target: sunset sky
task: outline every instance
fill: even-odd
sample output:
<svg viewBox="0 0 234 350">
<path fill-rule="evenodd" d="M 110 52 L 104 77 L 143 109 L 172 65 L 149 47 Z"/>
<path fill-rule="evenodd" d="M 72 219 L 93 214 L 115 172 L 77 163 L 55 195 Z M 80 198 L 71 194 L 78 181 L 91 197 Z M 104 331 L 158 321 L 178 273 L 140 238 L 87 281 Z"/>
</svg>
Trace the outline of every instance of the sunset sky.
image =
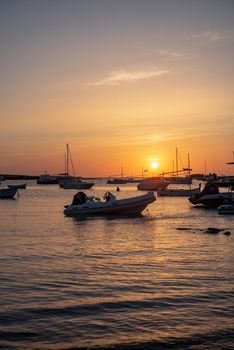
<svg viewBox="0 0 234 350">
<path fill-rule="evenodd" d="M 63 172 L 65 147 L 69 143 L 77 176 L 106 176 L 119 174 L 122 166 L 126 175 L 140 175 L 142 167 L 150 170 L 151 161 L 159 162 L 158 172 L 172 170 L 176 147 L 178 147 L 184 166 L 187 166 L 187 154 L 190 153 L 192 172 L 204 172 L 205 161 L 207 172 L 234 173 L 232 166 L 224 164 L 228 161 L 233 161 L 234 133 L 234 1 L 229 0 L 30 0 L 0 0 L 0 69 L 1 73 L 0 118 L 0 173 L 33 174 Z"/>
</svg>

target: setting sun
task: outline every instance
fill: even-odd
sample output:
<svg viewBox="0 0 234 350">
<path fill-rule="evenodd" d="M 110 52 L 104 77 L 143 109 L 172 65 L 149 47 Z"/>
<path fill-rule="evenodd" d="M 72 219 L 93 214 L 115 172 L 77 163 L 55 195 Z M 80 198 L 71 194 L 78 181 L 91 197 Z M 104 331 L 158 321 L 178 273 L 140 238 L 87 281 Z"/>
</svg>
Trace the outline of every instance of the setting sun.
<svg viewBox="0 0 234 350">
<path fill-rule="evenodd" d="M 151 165 L 152 168 L 154 169 L 158 168 L 159 164 L 156 162 L 152 162 Z"/>
</svg>

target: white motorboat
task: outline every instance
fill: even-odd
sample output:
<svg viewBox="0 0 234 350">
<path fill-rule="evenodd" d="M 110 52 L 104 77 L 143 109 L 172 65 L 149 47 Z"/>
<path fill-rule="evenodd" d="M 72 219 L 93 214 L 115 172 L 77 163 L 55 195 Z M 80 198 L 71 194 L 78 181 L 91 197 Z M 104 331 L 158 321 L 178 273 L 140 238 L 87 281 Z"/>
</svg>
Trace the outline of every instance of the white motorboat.
<svg viewBox="0 0 234 350">
<path fill-rule="evenodd" d="M 150 191 L 155 191 L 159 189 L 160 188 L 164 189 L 171 183 L 163 178 L 159 177 L 151 177 L 153 178 L 148 178 L 144 180 L 140 181 L 141 182 L 137 185 L 137 189 L 139 190 Z"/>
<path fill-rule="evenodd" d="M 10 199 L 14 198 L 14 197 L 17 192 L 17 188 L 11 188 L 13 189 L 7 188 L 0 188 L 0 199 Z"/>
<path fill-rule="evenodd" d="M 148 205 L 156 200 L 155 194 L 153 192 L 149 192 L 143 195 L 124 199 L 115 199 L 117 198 L 108 191 L 104 197 L 107 200 L 102 201 L 93 197 L 88 197 L 82 192 L 78 192 L 73 198 L 72 204 L 65 206 L 64 213 L 66 216 L 77 217 L 102 216 L 136 216 L 140 214 Z"/>
<path fill-rule="evenodd" d="M 169 189 L 167 188 L 163 189 L 159 188 L 157 191 L 157 194 L 160 196 L 177 197 L 188 197 L 192 195 L 195 195 L 200 193 L 200 188 L 190 189 Z"/>
</svg>

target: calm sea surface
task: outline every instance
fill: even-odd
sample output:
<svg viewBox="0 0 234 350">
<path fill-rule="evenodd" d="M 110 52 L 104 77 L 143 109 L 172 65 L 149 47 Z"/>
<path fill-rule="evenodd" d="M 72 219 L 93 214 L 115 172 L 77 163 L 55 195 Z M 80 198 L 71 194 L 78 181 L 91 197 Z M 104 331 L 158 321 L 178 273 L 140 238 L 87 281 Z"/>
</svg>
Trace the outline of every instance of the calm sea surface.
<svg viewBox="0 0 234 350">
<path fill-rule="evenodd" d="M 63 190 L 54 185 L 36 185 L 34 181 L 29 181 L 27 190 L 20 190 L 20 197 L 15 200 L 0 200 L 0 349 L 79 349 L 83 348 L 132 349 L 233 349 L 234 338 L 233 315 L 234 277 L 233 272 L 234 216 L 220 216 L 213 210 L 192 207 L 186 198 L 172 198 L 160 197 L 145 210 L 142 217 L 122 219 L 95 218 L 77 221 L 63 216 L 63 206 L 70 203 L 77 190 Z M 121 191 L 115 192 L 116 187 L 98 181 L 94 189 L 85 192 L 102 197 L 106 190 L 112 190 L 119 198 L 140 195 L 135 184 L 119 186 Z M 216 227 L 231 231 L 231 235 L 203 233 L 209 227 Z M 185 231 L 177 228 L 191 228 Z"/>
</svg>

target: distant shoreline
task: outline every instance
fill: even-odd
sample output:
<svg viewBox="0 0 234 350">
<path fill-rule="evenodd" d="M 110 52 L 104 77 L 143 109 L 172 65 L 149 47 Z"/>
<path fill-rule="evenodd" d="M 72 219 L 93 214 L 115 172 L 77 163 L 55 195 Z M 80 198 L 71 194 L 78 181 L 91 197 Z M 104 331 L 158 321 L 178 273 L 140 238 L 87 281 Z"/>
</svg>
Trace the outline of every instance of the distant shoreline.
<svg viewBox="0 0 234 350">
<path fill-rule="evenodd" d="M 0 174 L 0 178 L 4 178 L 4 180 L 36 180 L 41 176 L 39 175 L 28 175 L 10 174 L 2 174 L 4 173 Z M 106 179 L 109 177 L 84 177 L 78 176 L 79 178 L 84 179 L 90 180 L 97 179 Z"/>
<path fill-rule="evenodd" d="M 1 173 L 0 176 L 0 181 L 7 180 L 37 180 L 42 175 L 37 175 L 13 174 L 5 174 Z M 106 180 L 112 178 L 114 178 L 110 176 L 106 176 L 100 177 L 101 176 L 93 177 L 87 177 L 77 176 L 78 178 L 88 180 Z M 190 174 L 191 178 L 199 180 L 206 176 L 203 174 Z M 227 175 L 219 176 L 218 174 L 218 178 L 232 178 L 234 175 Z M 138 177 L 140 176 L 136 177 L 134 178 L 140 178 Z M 147 178 L 146 176 L 143 178 Z"/>
</svg>

